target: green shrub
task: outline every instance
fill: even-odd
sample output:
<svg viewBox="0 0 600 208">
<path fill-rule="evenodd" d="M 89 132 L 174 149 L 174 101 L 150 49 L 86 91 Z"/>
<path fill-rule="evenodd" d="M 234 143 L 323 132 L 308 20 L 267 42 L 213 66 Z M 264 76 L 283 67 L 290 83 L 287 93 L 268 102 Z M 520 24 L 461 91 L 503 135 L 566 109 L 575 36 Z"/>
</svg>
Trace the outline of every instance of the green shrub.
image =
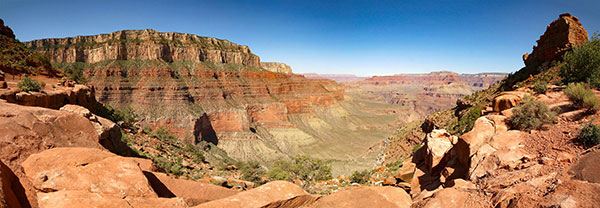
<svg viewBox="0 0 600 208">
<path fill-rule="evenodd" d="M 255 161 L 249 161 L 247 162 L 239 162 L 236 164 L 237 168 L 241 171 L 242 175 L 242 179 L 244 180 L 253 182 L 257 184 L 261 184 L 263 183 L 262 178 L 265 174 L 266 173 L 265 169 L 261 166 L 259 162 Z"/>
<path fill-rule="evenodd" d="M 121 110 L 115 108 L 108 104 L 105 105 L 101 106 L 100 106 L 98 114 L 102 117 L 108 118 L 110 120 L 114 122 L 119 124 L 122 128 L 132 128 L 134 123 L 138 121 L 138 116 L 132 108 L 128 106 L 124 108 Z M 144 132 L 148 134 L 150 132 Z"/>
<path fill-rule="evenodd" d="M 154 131 L 153 131 L 148 135 L 152 137 L 153 137 L 163 142 L 169 142 L 176 141 L 176 137 L 170 133 L 170 131 L 162 127 L 161 127 Z"/>
<path fill-rule="evenodd" d="M 563 59 L 565 64 L 561 66 L 561 75 L 566 82 L 585 82 L 596 88 L 600 86 L 600 38 L 597 33 L 591 37 L 591 41 L 579 46 L 574 47 L 573 50 L 564 54 Z"/>
<path fill-rule="evenodd" d="M 595 111 L 600 110 L 600 102 L 593 91 L 585 86 L 585 84 L 581 83 L 569 83 L 567 88 L 563 91 L 567 96 L 577 107 L 582 108 L 586 108 Z"/>
<path fill-rule="evenodd" d="M 282 169 L 284 168 L 277 166 L 268 171 L 267 176 L 269 179 L 274 180 L 290 180 L 292 179 L 292 175 L 288 172 Z"/>
<path fill-rule="evenodd" d="M 40 91 L 42 88 L 43 82 L 39 82 L 28 77 L 26 77 L 18 83 L 18 86 L 20 90 L 24 92 L 35 91 Z"/>
<path fill-rule="evenodd" d="M 541 94 L 545 94 L 548 89 L 547 84 L 547 82 L 545 82 L 539 81 L 534 84 L 533 89 L 536 93 Z"/>
<path fill-rule="evenodd" d="M 536 100 L 530 96 L 525 96 L 522 102 L 517 106 L 513 108 L 513 115 L 510 120 L 512 126 L 517 129 L 524 130 L 539 129 L 542 125 L 554 122 L 556 118 L 556 113 L 550 110 L 548 106 L 544 103 Z"/>
<path fill-rule="evenodd" d="M 297 179 L 303 181 L 305 187 L 310 186 L 314 181 L 318 181 L 327 180 L 332 178 L 331 168 L 326 162 L 322 160 L 316 159 L 306 156 L 296 156 L 290 162 L 283 160 L 276 161 L 274 166 L 267 174 L 270 178 L 277 180 L 287 178 L 288 180 Z"/>
<path fill-rule="evenodd" d="M 355 171 L 349 178 L 352 183 L 364 184 L 368 184 L 369 183 L 369 179 L 371 176 L 371 172 L 367 170 L 363 170 L 361 171 Z"/>
<path fill-rule="evenodd" d="M 458 123 L 454 126 L 453 131 L 452 133 L 459 134 L 470 131 L 473 127 L 474 123 L 481 115 L 483 108 L 482 106 L 473 106 L 462 111 L 463 115 L 459 118 Z"/>
<path fill-rule="evenodd" d="M 192 161 L 196 163 L 202 163 L 206 162 L 206 159 L 203 152 L 200 149 L 202 148 L 198 146 L 190 144 L 186 144 L 184 149 L 182 150 L 185 152 L 189 153 L 191 156 Z"/>
<path fill-rule="evenodd" d="M 387 168 L 393 171 L 397 171 L 399 169 L 403 166 L 403 162 L 402 160 L 398 160 L 392 163 L 387 164 L 386 167 L 389 167 Z"/>
<path fill-rule="evenodd" d="M 64 70 L 64 74 L 66 75 L 72 80 L 80 84 L 85 84 L 87 81 L 83 73 L 85 70 L 84 66 L 80 65 L 74 65 Z"/>
<path fill-rule="evenodd" d="M 579 141 L 586 146 L 590 146 L 588 147 L 594 146 L 600 144 L 600 127 L 596 125 L 592 124 L 588 124 L 583 128 L 580 131 L 578 138 Z"/>
</svg>

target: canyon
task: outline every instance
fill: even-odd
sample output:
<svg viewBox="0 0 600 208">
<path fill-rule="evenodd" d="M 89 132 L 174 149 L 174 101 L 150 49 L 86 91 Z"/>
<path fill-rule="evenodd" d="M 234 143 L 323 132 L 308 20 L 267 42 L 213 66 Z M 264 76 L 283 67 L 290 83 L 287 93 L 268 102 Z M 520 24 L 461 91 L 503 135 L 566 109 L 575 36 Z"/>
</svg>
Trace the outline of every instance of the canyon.
<svg viewBox="0 0 600 208">
<path fill-rule="evenodd" d="M 152 30 L 126 30 L 107 34 L 36 40 L 24 43 L 31 49 L 50 56 L 54 67 L 61 71 L 81 71 L 94 91 L 98 101 L 120 109 L 131 108 L 140 116 L 140 126 L 154 128 L 165 127 L 186 143 L 209 142 L 226 151 L 232 158 L 243 161 L 257 160 L 268 166 L 272 161 L 297 155 L 310 155 L 317 158 L 331 160 L 335 174 L 349 174 L 356 170 L 372 168 L 383 151 L 383 141 L 401 125 L 421 119 L 428 113 L 453 106 L 457 99 L 498 80 L 503 75 L 459 75 L 448 72 L 404 76 L 376 77 L 341 84 L 332 80 L 293 74 L 290 66 L 282 63 L 263 62 L 245 46 L 236 45 L 228 41 L 181 33 L 163 33 Z"/>
<path fill-rule="evenodd" d="M 2 55 L 0 70 L 0 207 L 341 207 L 596 207 L 600 200 L 600 176 L 595 163 L 600 158 L 599 145 L 589 147 L 579 142 L 582 126 L 600 123 L 599 113 L 579 106 L 564 90 L 566 83 L 557 83 L 559 67 L 549 65 L 561 59 L 559 55 L 587 42 L 587 34 L 577 18 L 569 14 L 563 14 L 547 28 L 530 57 L 524 57 L 526 67 L 509 76 L 499 73 L 461 74 L 445 71 L 422 74 L 401 74 L 366 78 L 347 75 L 293 74 L 290 66 L 280 63 L 264 63 L 246 47 L 223 40 L 180 33 L 162 33 L 151 30 L 129 30 L 100 35 L 38 40 L 21 44 L 0 19 L 0 43 Z M 240 179 L 241 163 L 219 167 L 199 152 L 213 146 L 225 151 L 220 157 L 244 161 L 256 160 L 269 169 L 272 161 L 306 155 L 327 161 L 336 176 L 310 185 L 334 191 L 315 194 L 307 192 L 307 182 L 291 179 L 287 181 L 267 180 L 264 173 L 256 173 L 258 184 Z M 538 102 L 555 113 L 556 119 L 535 129 L 518 129 L 512 121 L 525 102 Z M 116 123 L 99 115 L 113 108 L 135 111 L 138 120 L 128 127 L 123 120 Z M 26 90 L 21 86 L 27 77 L 39 81 L 39 89 Z M 50 60 L 31 63 L 26 62 L 39 54 L 48 56 Z M 587 89 L 595 99 L 600 97 L 598 89 Z M 66 76 L 81 73 L 77 83 Z M 535 89 L 535 84 L 544 81 L 544 91 Z M 534 60 L 537 72 L 533 74 L 529 60 Z"/>
</svg>

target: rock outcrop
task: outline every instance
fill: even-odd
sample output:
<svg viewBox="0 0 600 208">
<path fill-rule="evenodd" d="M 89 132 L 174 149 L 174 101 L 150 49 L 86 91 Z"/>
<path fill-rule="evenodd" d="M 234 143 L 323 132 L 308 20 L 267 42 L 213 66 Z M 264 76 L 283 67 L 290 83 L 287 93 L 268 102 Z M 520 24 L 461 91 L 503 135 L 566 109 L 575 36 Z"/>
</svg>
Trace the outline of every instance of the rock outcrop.
<svg viewBox="0 0 600 208">
<path fill-rule="evenodd" d="M 136 160 L 120 157 L 108 152 L 97 149 L 83 148 L 56 148 L 32 155 L 22 164 L 27 178 L 32 182 L 35 189 L 40 207 L 162 207 L 188 207 L 182 198 L 159 198 L 157 194 L 146 178 Z"/>
<path fill-rule="evenodd" d="M 195 206 L 195 208 L 227 207 L 254 208 L 262 207 L 278 201 L 290 199 L 299 196 L 305 195 L 309 194 L 300 187 L 292 183 L 283 181 L 274 181 L 261 186 L 232 196 L 217 200 L 212 201 Z"/>
<path fill-rule="evenodd" d="M 83 36 L 55 39 L 46 39 L 30 41 L 25 43 L 28 47 L 41 52 L 49 54 L 52 58 L 52 62 L 65 62 L 69 63 L 78 62 L 94 63 L 109 60 L 131 60 L 136 59 L 147 60 L 180 61 L 209 62 L 242 64 L 256 67 L 260 67 L 260 61 L 259 57 L 251 53 L 250 49 L 246 46 L 241 46 L 225 40 L 207 37 L 203 37 L 186 33 L 166 32 L 159 32 L 149 29 L 144 30 L 126 30 L 91 36 Z"/>
<path fill-rule="evenodd" d="M 286 64 L 282 63 L 274 62 L 261 62 L 260 64 L 262 68 L 267 70 L 268 71 L 274 72 L 287 74 L 291 74 L 292 72 L 292 70 L 290 66 Z"/>
<path fill-rule="evenodd" d="M 32 91 L 28 92 L 21 92 L 17 89 L 15 81 L 12 81 L 9 89 L 0 89 L 0 99 L 6 100 L 8 102 L 28 106 L 35 106 L 54 109 L 58 109 L 67 104 L 70 104 L 82 106 L 95 112 L 100 105 L 96 100 L 94 88 L 83 85 L 75 85 L 72 87 L 60 87 L 52 88 L 48 87 L 40 92 L 36 92 Z"/>
<path fill-rule="evenodd" d="M 4 22 L 1 18 L 0 21 L 0 35 L 2 35 L 7 37 L 11 39 L 15 39 L 15 36 L 12 30 L 12 29 L 7 26 L 4 25 Z"/>
<path fill-rule="evenodd" d="M 534 46 L 532 54 L 525 54 L 523 57 L 526 67 L 531 68 L 535 68 L 544 63 L 549 63 L 555 60 L 562 60 L 562 55 L 574 46 L 581 45 L 589 40 L 588 34 L 577 17 L 573 16 L 570 13 L 560 14 L 559 18 L 548 25 L 544 33 L 537 42 L 537 46 Z"/>
</svg>

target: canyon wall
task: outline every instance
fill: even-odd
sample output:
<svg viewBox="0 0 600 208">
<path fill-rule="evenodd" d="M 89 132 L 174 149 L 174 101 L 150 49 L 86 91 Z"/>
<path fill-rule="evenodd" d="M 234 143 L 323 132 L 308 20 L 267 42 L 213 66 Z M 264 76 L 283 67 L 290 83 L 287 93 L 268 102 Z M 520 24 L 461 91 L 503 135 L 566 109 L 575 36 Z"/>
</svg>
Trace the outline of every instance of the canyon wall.
<svg viewBox="0 0 600 208">
<path fill-rule="evenodd" d="M 570 13 L 560 14 L 559 18 L 548 25 L 544 33 L 537 42 L 537 46 L 534 46 L 531 54 L 527 53 L 523 55 L 523 59 L 527 67 L 534 68 L 543 63 L 546 63 L 555 60 L 562 60 L 562 55 L 574 46 L 581 45 L 589 40 L 587 32 L 577 17 L 573 16 Z"/>
<path fill-rule="evenodd" d="M 286 64 L 282 63 L 274 62 L 261 62 L 260 64 L 262 68 L 263 68 L 268 71 L 281 73 L 290 74 L 292 73 L 292 70 L 290 66 Z"/>
<path fill-rule="evenodd" d="M 202 61 L 220 63 L 231 63 L 248 65 L 249 66 L 260 67 L 260 61 L 259 57 L 253 54 L 248 47 L 235 44 L 229 41 L 208 37 L 204 37 L 183 33 L 170 32 L 166 33 L 148 29 L 144 30 L 126 30 L 113 32 L 108 34 L 104 34 L 88 36 L 80 36 L 65 38 L 57 38 L 36 40 L 25 43 L 28 47 L 51 55 L 53 62 L 65 62 L 69 63 L 78 62 L 94 63 L 107 60 L 130 60 L 134 59 L 149 60 L 153 60 L 158 59 L 169 62 L 174 61 L 192 61 L 197 62 Z"/>
</svg>

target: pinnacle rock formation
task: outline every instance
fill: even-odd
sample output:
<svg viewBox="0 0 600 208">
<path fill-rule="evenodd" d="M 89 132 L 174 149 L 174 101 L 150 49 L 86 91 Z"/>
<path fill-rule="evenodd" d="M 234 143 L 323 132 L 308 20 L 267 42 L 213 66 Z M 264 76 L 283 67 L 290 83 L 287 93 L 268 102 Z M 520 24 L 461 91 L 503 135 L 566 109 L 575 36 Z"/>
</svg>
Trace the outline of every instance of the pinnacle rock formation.
<svg viewBox="0 0 600 208">
<path fill-rule="evenodd" d="M 570 13 L 560 14 L 559 18 L 548 25 L 545 32 L 537 42 L 537 46 L 534 46 L 532 54 L 524 54 L 523 59 L 527 67 L 536 67 L 543 63 L 549 63 L 555 60 L 561 60 L 563 54 L 569 50 L 574 46 L 581 45 L 588 41 L 588 34 L 577 17 L 573 16 Z"/>
<path fill-rule="evenodd" d="M 0 20 L 0 35 L 3 35 L 8 37 L 12 39 L 16 38 L 15 37 L 14 33 L 13 33 L 12 29 L 7 26 L 4 25 L 4 22 L 1 18 Z"/>
</svg>

